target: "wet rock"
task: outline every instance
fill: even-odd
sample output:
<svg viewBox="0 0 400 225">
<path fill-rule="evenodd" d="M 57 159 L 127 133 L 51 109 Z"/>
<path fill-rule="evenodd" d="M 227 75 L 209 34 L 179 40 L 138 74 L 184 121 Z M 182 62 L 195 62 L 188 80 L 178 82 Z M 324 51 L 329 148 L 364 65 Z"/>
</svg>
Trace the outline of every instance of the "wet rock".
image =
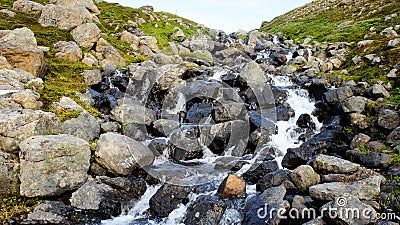
<svg viewBox="0 0 400 225">
<path fill-rule="evenodd" d="M 103 183 L 112 187 L 114 190 L 116 197 L 121 200 L 130 201 L 133 199 L 138 199 L 146 192 L 147 186 L 147 185 L 144 179 L 135 177 L 131 175 L 127 176 L 129 177 L 120 177 L 110 178 L 105 176 L 101 176 L 96 179 L 98 179 Z"/>
<path fill-rule="evenodd" d="M 338 196 L 332 201 L 322 206 L 320 210 L 324 210 L 324 218 L 328 224 L 334 224 L 338 223 L 343 224 L 369 224 L 374 222 L 377 217 L 377 213 L 374 208 L 360 201 L 357 197 L 350 194 L 345 193 Z M 364 212 L 368 212 L 368 216 L 349 216 L 349 208 L 354 212 L 360 213 Z M 336 217 L 331 216 L 328 212 L 332 212 L 333 209 L 335 209 Z"/>
<path fill-rule="evenodd" d="M 77 188 L 86 181 L 90 163 L 90 145 L 85 141 L 76 137 L 68 135 L 51 135 L 47 136 L 34 136 L 23 141 L 20 145 L 21 153 L 20 151 L 21 167 L 20 178 L 21 182 L 20 191 L 21 195 L 29 197 L 36 197 L 40 196 L 44 197 L 51 196 L 55 196 Z"/>
<path fill-rule="evenodd" d="M 376 193 L 380 193 L 380 187 L 381 183 L 385 180 L 382 176 L 372 176 L 363 180 L 355 181 L 350 183 L 336 182 L 320 184 L 315 185 L 310 187 L 309 190 L 310 196 L 315 199 L 322 200 L 332 200 L 337 197 L 345 193 L 348 193 L 357 197 L 362 200 L 372 200 Z"/>
<path fill-rule="evenodd" d="M 264 176 L 269 173 L 275 171 L 279 169 L 278 164 L 275 160 L 271 160 L 269 161 L 264 161 L 259 164 L 260 165 L 255 164 L 247 171 L 243 174 L 243 179 L 247 182 L 249 182 L 255 184 Z"/>
<path fill-rule="evenodd" d="M 319 183 L 320 181 L 320 177 L 314 170 L 311 166 L 307 165 L 301 165 L 295 169 L 290 173 L 290 177 L 292 181 L 300 191 L 305 192 L 307 191 L 309 187 Z"/>
<path fill-rule="evenodd" d="M 352 96 L 354 97 L 347 98 L 341 105 L 343 112 L 348 113 L 361 113 L 364 111 L 367 100 L 365 97 L 357 96 Z"/>
<path fill-rule="evenodd" d="M 179 122 L 174 120 L 162 119 L 161 119 L 153 122 L 154 127 L 156 128 L 158 132 L 159 132 L 165 136 L 167 137 L 168 136 L 175 130 L 180 126 Z"/>
<path fill-rule="evenodd" d="M 208 196 L 200 196 L 193 204 L 188 207 L 187 213 L 184 224 L 188 224 L 211 225 L 218 225 L 221 220 L 224 213 L 227 207 L 227 205 L 225 202 L 221 201 L 216 198 Z"/>
<path fill-rule="evenodd" d="M 246 196 L 246 185 L 245 181 L 236 175 L 234 174 L 229 174 L 220 185 L 218 190 L 217 192 L 223 200 L 224 199 L 229 199 L 242 198 Z"/>
<path fill-rule="evenodd" d="M 290 106 L 288 103 L 282 103 L 284 104 L 279 104 L 276 108 L 277 117 L 277 121 L 288 121 L 291 117 L 295 116 L 295 112 Z"/>
<path fill-rule="evenodd" d="M 73 118 L 66 121 L 62 124 L 62 131 L 63 133 L 73 135 L 80 138 L 85 139 L 83 140 L 94 141 L 100 134 L 100 126 L 96 118 L 95 118 L 86 111 L 83 111 L 77 118 Z"/>
<path fill-rule="evenodd" d="M 14 101 L 22 106 L 26 109 L 34 109 L 32 110 L 40 109 L 43 105 L 43 103 L 39 101 L 40 95 L 36 92 L 33 91 L 29 89 L 25 90 L 23 90 L 18 92 L 11 95 L 11 97 Z"/>
<path fill-rule="evenodd" d="M 114 191 L 112 187 L 106 184 L 102 183 L 98 180 L 92 180 L 85 183 L 85 184 L 72 194 L 70 201 L 72 206 L 78 209 L 86 211 L 88 213 L 93 213 L 101 219 L 106 219 L 112 216 L 118 216 L 121 212 L 121 204 L 117 199 L 115 195 Z"/>
<path fill-rule="evenodd" d="M 355 158 L 355 160 L 359 162 L 363 165 L 369 168 L 376 168 L 380 169 L 383 168 L 387 168 L 393 160 L 393 158 L 389 155 L 385 153 L 370 152 L 372 153 L 364 154 L 357 154 Z"/>
<path fill-rule="evenodd" d="M 1 150 L 12 153 L 17 153 L 19 148 L 19 144 L 24 140 L 29 137 L 36 135 L 49 134 L 53 134 L 60 133 L 61 124 L 59 120 L 55 114 L 47 112 L 25 109 L 23 110 L 14 111 L 10 110 L 6 110 L 0 111 L 0 143 Z"/>
<path fill-rule="evenodd" d="M 281 185 L 281 186 L 269 188 L 262 193 L 248 200 L 244 209 L 244 217 L 242 221 L 242 225 L 261 224 L 279 224 L 281 218 L 277 215 L 273 214 L 271 215 L 274 209 L 277 213 L 277 210 L 283 210 L 283 212 L 289 209 L 290 205 L 287 201 L 283 199 L 286 193 L 286 189 Z"/>
<path fill-rule="evenodd" d="M 286 153 L 282 161 L 282 165 L 284 168 L 293 169 L 300 165 L 304 164 L 316 154 L 312 149 L 302 148 L 289 148 Z"/>
<path fill-rule="evenodd" d="M 26 13 L 41 13 L 42 10 L 44 6 L 41 4 L 33 1 L 23 0 L 18 0 L 13 3 L 13 11 L 18 11 Z"/>
<path fill-rule="evenodd" d="M 305 128 L 310 130 L 314 130 L 316 127 L 315 123 L 312 120 L 310 115 L 308 114 L 301 114 L 296 122 L 296 125 L 301 128 Z"/>
<path fill-rule="evenodd" d="M 340 102 L 343 102 L 344 100 L 353 96 L 353 92 L 351 88 L 352 87 L 346 86 L 342 87 L 340 87 L 336 89 L 330 90 L 324 93 L 323 97 L 324 101 L 331 105 L 334 105 Z"/>
<path fill-rule="evenodd" d="M 114 133 L 107 133 L 101 135 L 99 140 L 97 143 L 95 155 L 98 163 L 106 168 L 111 172 L 116 174 L 125 175 L 129 175 L 135 170 L 139 168 L 147 166 L 152 164 L 154 160 L 154 156 L 151 150 L 145 146 L 138 142 L 126 136 Z"/>
<path fill-rule="evenodd" d="M 0 194 L 5 196 L 10 195 L 14 193 L 19 192 L 18 185 L 19 181 L 18 176 L 19 164 L 16 158 L 9 154 L 4 152 L 0 151 L 0 180 L 2 181 L 0 184 Z"/>
<path fill-rule="evenodd" d="M 188 196 L 191 191 L 191 188 L 186 186 L 178 186 L 165 184 L 150 198 L 150 212 L 154 215 L 162 217 L 166 217 L 167 216 L 182 203 L 184 204 L 188 203 L 189 199 Z"/>
<path fill-rule="evenodd" d="M 78 26 L 70 32 L 73 38 L 79 46 L 89 49 L 91 49 L 96 42 L 100 39 L 101 35 L 101 31 L 95 23 L 85 23 L 83 24 Z"/>
<path fill-rule="evenodd" d="M 369 97 L 375 99 L 382 98 L 386 98 L 390 96 L 390 94 L 382 85 L 378 84 L 374 84 L 369 88 L 365 90 L 365 94 Z"/>
<path fill-rule="evenodd" d="M 288 170 L 279 169 L 279 170 L 274 171 L 267 174 L 263 176 L 263 178 L 259 180 L 256 187 L 257 189 L 257 191 L 263 192 L 267 189 L 271 188 L 272 187 L 278 186 L 285 182 L 289 180 L 289 174 L 290 174 Z"/>
<path fill-rule="evenodd" d="M 225 103 L 222 105 L 216 108 L 213 112 L 213 116 L 217 122 L 223 122 L 230 121 L 242 118 L 245 113 L 245 105 L 242 103 L 231 102 L 233 103 Z"/>
<path fill-rule="evenodd" d="M 350 148 L 354 149 L 355 148 L 359 147 L 359 146 L 367 144 L 371 139 L 372 138 L 367 135 L 362 133 L 359 133 L 355 135 L 352 140 L 350 144 Z"/>
<path fill-rule="evenodd" d="M 311 160 L 310 165 L 318 172 L 324 174 L 336 173 L 341 174 L 343 173 L 346 174 L 352 173 L 356 171 L 360 168 L 360 165 L 353 163 L 349 161 L 332 156 L 324 155 L 320 154 L 315 157 Z"/>
<path fill-rule="evenodd" d="M 186 66 L 181 65 L 177 64 L 168 64 L 170 65 L 165 65 L 158 68 L 157 69 L 157 74 L 159 74 L 158 80 L 157 81 L 160 86 L 160 90 L 165 91 L 165 90 L 169 90 L 174 84 L 175 83 L 179 81 L 181 76 L 188 70 Z"/>
<path fill-rule="evenodd" d="M 47 201 L 43 203 L 42 203 L 35 208 L 22 223 L 23 224 L 25 225 L 30 224 L 69 224 L 72 222 L 67 219 L 73 210 L 72 207 L 65 205 L 63 202 L 59 201 Z"/>
<path fill-rule="evenodd" d="M 394 129 L 400 125 L 400 118 L 399 114 L 395 111 L 388 109 L 384 109 L 380 111 L 378 117 L 378 125 L 386 129 L 390 130 Z"/>
<path fill-rule="evenodd" d="M 323 95 L 327 90 L 327 89 L 323 83 L 315 82 L 313 82 L 308 88 L 309 91 L 312 97 L 313 97 L 317 100 L 322 100 Z"/>
</svg>

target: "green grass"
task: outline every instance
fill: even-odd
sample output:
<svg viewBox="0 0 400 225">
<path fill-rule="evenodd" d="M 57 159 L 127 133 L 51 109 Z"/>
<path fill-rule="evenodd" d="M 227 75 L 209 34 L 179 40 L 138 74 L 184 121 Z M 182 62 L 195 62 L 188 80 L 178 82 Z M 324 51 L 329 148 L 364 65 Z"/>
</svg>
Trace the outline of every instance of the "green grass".
<svg viewBox="0 0 400 225">
<path fill-rule="evenodd" d="M 11 197 L 0 197 L 0 224 L 7 224 L 11 219 L 23 214 L 26 214 L 43 201 L 37 198 L 29 198 L 17 196 L 13 196 Z"/>
</svg>

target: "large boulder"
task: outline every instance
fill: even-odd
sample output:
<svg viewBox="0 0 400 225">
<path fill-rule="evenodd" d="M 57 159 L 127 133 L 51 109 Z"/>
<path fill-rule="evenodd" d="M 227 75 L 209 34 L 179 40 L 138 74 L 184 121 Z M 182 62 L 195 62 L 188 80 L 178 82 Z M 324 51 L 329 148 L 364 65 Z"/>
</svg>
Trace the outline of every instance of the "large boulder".
<svg viewBox="0 0 400 225">
<path fill-rule="evenodd" d="M 162 90 L 167 90 L 174 86 L 179 80 L 180 82 L 180 78 L 188 69 L 186 66 L 178 64 L 169 64 L 157 68 L 158 79 L 157 82 L 159 83 L 161 91 Z"/>
<path fill-rule="evenodd" d="M 0 184 L 0 195 L 7 195 L 12 194 L 19 191 L 18 188 L 18 174 L 19 164 L 16 158 L 14 157 L 10 154 L 0 151 L 0 180 L 2 181 Z"/>
<path fill-rule="evenodd" d="M 378 117 L 378 125 L 386 129 L 392 130 L 393 129 L 394 129 L 400 125 L 400 114 L 395 111 L 388 109 L 384 109 L 380 111 Z"/>
<path fill-rule="evenodd" d="M 139 142 L 126 136 L 115 133 L 107 133 L 101 135 L 99 140 L 97 143 L 96 151 L 95 153 L 97 162 L 109 170 L 110 172 L 121 175 L 129 175 L 135 170 L 152 164 L 154 160 L 154 156 L 151 150 L 147 147 L 143 145 Z"/>
<path fill-rule="evenodd" d="M 121 123 L 122 124 L 143 124 L 150 125 L 156 118 L 153 112 L 148 108 L 144 106 L 137 102 L 131 100 L 127 98 L 123 98 L 125 99 L 120 99 L 118 102 L 118 106 L 114 108 L 111 112 L 111 115 L 113 119 Z"/>
<path fill-rule="evenodd" d="M 157 43 L 158 43 L 156 38 L 151 36 L 141 36 L 140 39 L 140 45 L 144 45 L 150 48 L 152 52 L 157 53 L 160 51 L 160 50 Z"/>
<path fill-rule="evenodd" d="M 54 44 L 54 47 L 58 52 L 54 55 L 58 58 L 63 58 L 68 59 L 72 61 L 77 61 L 83 58 L 82 53 L 82 52 L 78 45 L 75 42 L 71 41 L 68 42 L 64 41 L 58 41 L 58 42 Z"/>
<path fill-rule="evenodd" d="M 20 145 L 21 152 L 20 153 L 21 164 L 20 181 L 21 179 L 20 193 L 22 196 L 33 197 L 42 197 L 55 196 L 77 188 L 87 180 L 87 173 L 89 169 L 91 153 L 89 144 L 85 141 L 79 138 L 69 135 L 49 135 L 47 136 L 33 136 L 23 141 Z"/>
<path fill-rule="evenodd" d="M 52 134 L 60 133 L 61 125 L 60 121 L 54 113 L 25 109 L 23 110 L 14 111 L 12 110 L 6 110 L 0 111 L 0 149 L 7 152 L 16 153 L 18 152 L 19 146 L 20 143 L 27 138 L 35 135 Z"/>
<path fill-rule="evenodd" d="M 364 97 L 360 96 L 353 96 L 349 98 L 348 98 L 341 104 L 342 108 L 342 110 L 346 113 L 361 113 L 364 111 L 367 101 L 368 100 Z"/>
<path fill-rule="evenodd" d="M 44 6 L 41 4 L 33 1 L 25 0 L 18 0 L 13 3 L 13 8 L 11 8 L 15 11 L 18 11 L 26 13 L 41 13 L 42 10 Z"/>
<path fill-rule="evenodd" d="M 85 23 L 81 25 L 80 25 L 71 31 L 71 34 L 78 45 L 85 48 L 90 49 L 91 49 L 96 42 L 100 39 L 101 35 L 101 31 L 98 26 L 94 23 Z"/>
<path fill-rule="evenodd" d="M 45 201 L 36 207 L 28 216 L 28 217 L 21 223 L 26 225 L 29 224 L 71 224 L 71 221 L 68 221 L 67 217 L 72 213 L 73 209 L 73 208 L 60 201 Z"/>
<path fill-rule="evenodd" d="M 100 133 L 100 125 L 97 120 L 96 118 L 95 118 L 86 111 L 83 111 L 77 118 L 73 118 L 64 122 L 62 125 L 62 129 L 63 133 L 73 135 L 88 141 L 94 141 L 95 138 L 99 137 Z"/>
<path fill-rule="evenodd" d="M 33 47 L 37 47 L 37 42 L 33 32 L 28 28 L 24 27 L 22 28 L 18 28 L 11 31 L 7 34 L 4 36 L 0 38 L 0 42 L 6 42 L 13 45 L 20 45 L 28 47 L 28 46 Z"/>
</svg>

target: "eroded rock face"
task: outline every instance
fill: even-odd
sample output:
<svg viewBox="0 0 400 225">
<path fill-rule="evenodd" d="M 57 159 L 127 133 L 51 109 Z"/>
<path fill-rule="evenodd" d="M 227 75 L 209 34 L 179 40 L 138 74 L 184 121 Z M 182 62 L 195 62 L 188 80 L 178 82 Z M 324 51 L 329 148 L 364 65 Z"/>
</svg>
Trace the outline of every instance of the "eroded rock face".
<svg viewBox="0 0 400 225">
<path fill-rule="evenodd" d="M 85 182 L 87 178 L 87 171 L 89 170 L 91 153 L 89 144 L 85 141 L 79 138 L 69 135 L 61 135 L 33 136 L 23 141 L 20 145 L 21 153 L 20 151 L 21 167 L 20 179 L 21 181 L 20 192 L 21 196 L 36 197 L 40 196 L 45 197 L 58 195 L 77 188 Z"/>
<path fill-rule="evenodd" d="M 139 168 L 147 166 L 152 164 L 154 160 L 154 156 L 151 150 L 147 147 L 143 145 L 139 142 L 132 139 L 126 136 L 114 133 L 107 133 L 101 135 L 99 140 L 97 144 L 96 152 L 95 153 L 97 162 L 106 168 L 111 172 L 116 174 L 125 175 L 129 175 L 135 170 Z"/>
</svg>

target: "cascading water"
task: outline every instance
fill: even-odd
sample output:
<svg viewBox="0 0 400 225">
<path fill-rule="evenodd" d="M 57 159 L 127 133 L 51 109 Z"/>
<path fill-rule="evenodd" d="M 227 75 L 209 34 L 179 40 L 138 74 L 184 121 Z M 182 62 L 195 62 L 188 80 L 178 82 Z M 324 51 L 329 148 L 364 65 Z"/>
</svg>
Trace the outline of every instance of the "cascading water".
<svg viewBox="0 0 400 225">
<path fill-rule="evenodd" d="M 274 147 L 280 151 L 279 155 L 276 159 L 280 167 L 282 158 L 288 148 L 298 147 L 301 143 L 298 139 L 302 133 L 298 131 L 296 122 L 301 114 L 310 114 L 315 110 L 314 102 L 310 99 L 306 90 L 297 88 L 290 80 L 288 76 L 270 76 L 272 81 L 273 86 L 288 91 L 287 103 L 295 110 L 295 116 L 286 121 L 277 121 L 278 133 L 272 136 L 272 140 L 266 146 Z M 212 174 L 214 182 L 212 182 L 207 190 L 200 193 L 191 193 L 189 197 L 189 202 L 185 204 L 181 204 L 165 218 L 161 220 L 152 219 L 147 211 L 149 208 L 149 199 L 154 195 L 161 185 L 157 185 L 149 186 L 146 192 L 129 212 L 118 217 L 110 220 L 103 221 L 103 224 L 110 225 L 137 224 L 159 224 L 172 225 L 183 224 L 184 219 L 188 206 L 194 202 L 200 195 L 215 195 L 219 185 L 229 172 L 227 171 L 217 174 Z M 239 207 L 234 204 L 227 208 L 221 220 L 220 224 L 239 224 L 243 216 Z M 209 151 L 202 159 L 196 161 L 209 164 L 215 163 L 218 159 L 231 156 L 231 151 L 227 150 L 222 156 L 218 156 Z M 166 151 L 155 160 L 156 164 L 161 167 L 165 166 L 169 170 L 173 170 L 177 166 L 168 164 L 167 152 Z M 249 160 L 250 164 L 246 165 L 240 170 L 236 174 L 240 175 L 246 172 L 250 168 L 251 164 L 257 161 L 258 154 L 262 151 L 260 151 L 253 156 L 253 159 Z M 248 185 L 246 192 L 247 196 L 246 200 L 257 194 L 256 189 L 256 185 Z M 184 107 L 183 98 L 181 95 L 176 108 L 168 110 L 175 112 L 180 110 Z M 221 76 L 228 71 L 220 71 L 215 73 L 209 80 L 221 80 Z M 318 132 L 322 125 L 318 121 L 314 116 L 311 116 L 312 120 L 316 125 L 314 132 Z M 198 179 L 195 174 L 190 174 L 187 180 L 194 179 Z M 210 124 L 210 117 L 204 124 Z M 170 139 L 166 137 L 166 142 Z"/>
</svg>

